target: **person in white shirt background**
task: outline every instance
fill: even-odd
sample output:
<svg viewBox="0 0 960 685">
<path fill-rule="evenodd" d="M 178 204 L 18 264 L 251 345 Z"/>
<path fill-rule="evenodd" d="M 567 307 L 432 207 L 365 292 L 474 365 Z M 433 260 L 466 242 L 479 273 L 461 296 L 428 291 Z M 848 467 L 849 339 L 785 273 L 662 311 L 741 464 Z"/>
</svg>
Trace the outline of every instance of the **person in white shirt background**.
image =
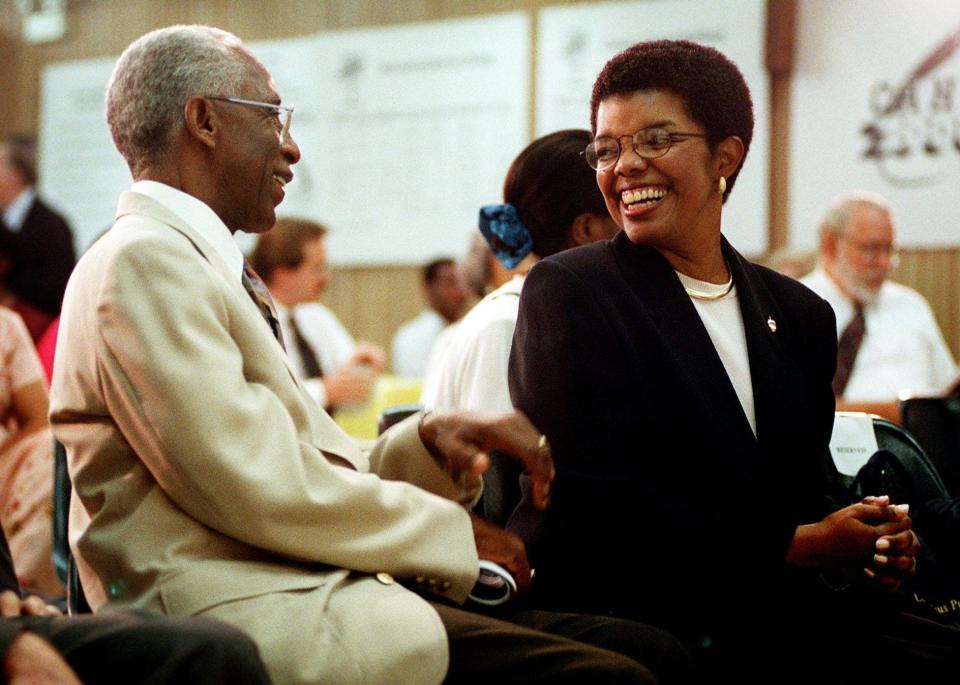
<svg viewBox="0 0 960 685">
<path fill-rule="evenodd" d="M 512 410 L 507 381 L 507 364 L 517 316 L 523 277 L 536 261 L 559 251 L 612 237 L 618 229 L 607 211 L 592 171 L 579 154 L 591 140 L 587 130 L 570 129 L 553 133 L 536 140 L 521 152 L 508 171 L 504 184 L 504 205 L 487 205 L 480 211 L 480 228 L 501 264 L 515 274 L 470 310 L 454 332 L 436 378 L 425 385 L 421 400 L 426 408 Z"/>
<path fill-rule="evenodd" d="M 330 409 L 362 403 L 370 397 L 376 377 L 385 368 L 386 360 L 382 349 L 370 343 L 356 342 L 332 311 L 317 301 L 330 282 L 325 236 L 328 229 L 317 222 L 298 218 L 279 218 L 272 230 L 260 235 L 250 258 L 250 263 L 266 284 L 276 305 L 287 353 L 310 395 L 323 407 Z"/>
<path fill-rule="evenodd" d="M 486 296 L 465 315 L 452 334 L 435 373 L 431 368 L 420 399 L 426 409 L 512 410 L 507 375 L 509 358 L 525 274 L 538 260 L 559 251 L 611 238 L 618 230 L 605 205 L 592 171 L 580 154 L 592 138 L 587 130 L 571 129 L 551 133 L 532 142 L 514 160 L 504 181 L 504 204 L 488 205 L 480 210 L 479 227 L 500 265 L 514 274 Z M 519 470 L 497 454 L 491 454 L 491 468 L 483 475 L 487 490 L 480 505 L 485 516 L 499 523 L 505 523 L 513 499 L 519 500 L 522 487 Z"/>
<path fill-rule="evenodd" d="M 431 260 L 424 268 L 422 274 L 422 292 L 429 306 L 413 319 L 400 326 L 394 337 L 391 348 L 391 363 L 394 373 L 400 376 L 412 378 L 424 378 L 431 349 L 437 337 L 446 327 L 460 319 L 464 312 L 467 302 L 467 291 L 454 261 L 448 257 Z"/>
<path fill-rule="evenodd" d="M 873 412 L 899 422 L 898 396 L 903 392 L 936 393 L 946 390 L 956 378 L 957 368 L 927 301 L 917 291 L 888 279 L 897 261 L 894 217 L 888 202 L 880 195 L 863 191 L 850 191 L 838 198 L 826 213 L 820 232 L 820 262 L 816 270 L 800 281 L 829 302 L 836 315 L 838 336 L 838 368 L 834 383 L 838 409 Z"/>
</svg>

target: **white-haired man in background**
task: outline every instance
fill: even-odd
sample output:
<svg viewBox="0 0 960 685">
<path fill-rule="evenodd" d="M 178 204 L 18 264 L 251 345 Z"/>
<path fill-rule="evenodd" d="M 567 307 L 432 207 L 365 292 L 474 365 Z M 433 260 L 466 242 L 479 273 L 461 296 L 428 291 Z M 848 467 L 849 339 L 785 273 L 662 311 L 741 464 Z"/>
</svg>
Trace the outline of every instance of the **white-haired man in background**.
<svg viewBox="0 0 960 685">
<path fill-rule="evenodd" d="M 831 207 L 820 225 L 820 266 L 801 281 L 830 303 L 836 313 L 838 333 L 838 363 L 834 384 L 839 409 L 870 411 L 899 422 L 898 395 L 903 391 L 940 392 L 956 377 L 957 369 L 928 303 L 918 292 L 888 279 L 896 261 L 894 219 L 888 202 L 881 196 L 863 191 L 844 193 Z"/>
</svg>

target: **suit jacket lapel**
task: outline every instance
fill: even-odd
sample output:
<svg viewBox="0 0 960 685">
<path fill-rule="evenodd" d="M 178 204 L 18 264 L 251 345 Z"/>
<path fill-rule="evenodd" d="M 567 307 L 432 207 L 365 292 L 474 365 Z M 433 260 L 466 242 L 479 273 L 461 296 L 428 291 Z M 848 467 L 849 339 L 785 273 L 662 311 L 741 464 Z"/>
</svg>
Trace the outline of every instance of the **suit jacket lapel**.
<svg viewBox="0 0 960 685">
<path fill-rule="evenodd" d="M 163 223 L 185 236 L 193 245 L 200 255 L 213 266 L 236 296 L 249 308 L 258 321 L 262 321 L 262 315 L 243 287 L 238 274 L 234 274 L 220 255 L 207 241 L 176 214 L 151 198 L 136 192 L 129 191 L 122 194 L 118 206 L 116 220 L 128 214 L 145 215 Z M 322 444 L 323 451 L 338 456 L 358 470 L 365 471 L 369 469 L 367 460 L 356 443 L 343 432 L 321 407 L 313 414 L 324 437 Z M 263 328 L 264 345 L 272 348 L 281 358 L 293 383 L 298 387 L 306 403 L 316 404 L 303 387 L 290 363 L 288 356 L 266 324 Z"/>
<path fill-rule="evenodd" d="M 794 411 L 792 403 L 794 398 L 790 390 L 802 387 L 799 371 L 786 353 L 794 337 L 791 322 L 784 314 L 754 266 L 746 260 L 723 239 L 722 246 L 737 287 L 749 358 L 754 398 L 758 440 L 764 449 L 776 438 L 778 418 L 789 415 Z"/>
<path fill-rule="evenodd" d="M 256 311 L 257 318 L 262 319 L 262 315 L 250 299 L 240 280 L 240 274 L 234 274 L 219 253 L 195 230 L 175 213 L 151 198 L 136 192 L 128 191 L 121 195 L 117 212 L 117 220 L 128 214 L 146 215 L 167 225 L 187 238 L 201 255 L 219 274 L 228 286 L 242 301 L 250 303 Z M 275 345 L 292 377 L 296 380 L 296 376 L 285 353 L 272 333 L 268 336 L 272 341 L 265 343 L 270 346 Z"/>
<path fill-rule="evenodd" d="M 686 387 L 686 395 L 697 399 L 701 407 L 691 407 L 691 415 L 709 417 L 720 439 L 752 445 L 757 443 L 732 384 L 699 315 L 673 269 L 663 256 L 653 248 L 633 245 L 622 231 L 613 240 L 612 245 L 625 278 L 637 296 L 639 308 L 650 316 L 659 330 L 666 353 L 674 358 Z"/>
<path fill-rule="evenodd" d="M 234 274 L 225 262 L 210 244 L 186 222 L 171 210 L 151 198 L 137 192 L 129 191 L 122 194 L 119 201 L 116 219 L 119 219 L 127 214 L 144 215 L 166 224 L 186 237 L 203 257 L 207 261 L 215 268 L 229 285 L 236 285 L 233 289 L 249 299 L 239 280 L 239 274 Z"/>
</svg>

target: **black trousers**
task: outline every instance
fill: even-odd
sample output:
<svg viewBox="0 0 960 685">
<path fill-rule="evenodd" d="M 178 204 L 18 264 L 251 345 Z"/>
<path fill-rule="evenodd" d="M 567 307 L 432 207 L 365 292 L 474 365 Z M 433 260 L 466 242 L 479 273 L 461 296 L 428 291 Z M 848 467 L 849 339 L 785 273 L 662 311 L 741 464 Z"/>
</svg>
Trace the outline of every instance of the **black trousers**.
<svg viewBox="0 0 960 685">
<path fill-rule="evenodd" d="M 22 627 L 51 642 L 84 683 L 118 682 L 157 685 L 168 683 L 187 684 L 222 684 L 259 685 L 271 682 L 254 643 L 240 631 L 222 622 L 204 618 L 171 618 L 140 611 L 125 610 L 73 617 L 24 617 L 0 620 L 20 623 Z"/>
<path fill-rule="evenodd" d="M 680 642 L 669 633 L 637 622 L 607 617 L 531 610 L 500 611 L 494 616 L 475 613 L 433 601 L 447 632 L 450 651 L 450 668 L 445 682 L 450 684 L 477 683 L 504 685 L 511 683 L 660 683 L 664 685 L 690 682 L 693 676 L 692 659 Z"/>
</svg>

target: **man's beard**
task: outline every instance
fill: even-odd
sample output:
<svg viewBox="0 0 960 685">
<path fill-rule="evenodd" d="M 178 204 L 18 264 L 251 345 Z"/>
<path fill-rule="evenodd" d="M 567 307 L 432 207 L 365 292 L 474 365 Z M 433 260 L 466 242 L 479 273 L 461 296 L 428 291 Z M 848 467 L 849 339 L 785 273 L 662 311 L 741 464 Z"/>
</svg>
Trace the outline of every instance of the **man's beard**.
<svg viewBox="0 0 960 685">
<path fill-rule="evenodd" d="M 836 270 L 836 275 L 842 286 L 856 301 L 864 305 L 868 305 L 874 301 L 879 293 L 883 280 L 882 279 L 879 286 L 873 287 L 862 278 L 854 267 L 842 258 L 837 261 Z M 885 273 L 883 281 L 886 278 Z"/>
</svg>

